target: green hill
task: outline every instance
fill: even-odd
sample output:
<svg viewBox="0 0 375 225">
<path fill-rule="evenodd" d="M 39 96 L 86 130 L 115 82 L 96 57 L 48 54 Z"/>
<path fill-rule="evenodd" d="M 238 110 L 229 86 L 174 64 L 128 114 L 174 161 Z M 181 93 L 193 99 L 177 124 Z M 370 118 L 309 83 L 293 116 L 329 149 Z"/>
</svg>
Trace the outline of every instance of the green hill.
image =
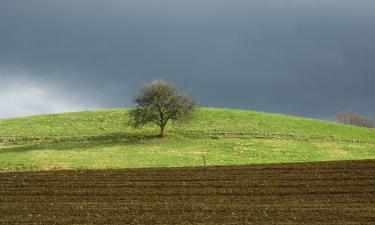
<svg viewBox="0 0 375 225">
<path fill-rule="evenodd" d="M 134 130 L 126 126 L 127 118 L 127 110 L 123 109 L 44 115 L 0 120 L 0 171 L 99 168 L 192 166 L 203 166 L 203 156 L 205 156 L 207 165 L 229 165 L 261 163 L 294 162 L 336 160 L 375 159 L 375 129 L 362 128 L 291 116 L 242 110 L 200 108 L 193 122 L 180 126 L 171 123 L 167 129 L 167 137 L 161 140 L 153 135 L 158 134 L 158 128 L 150 126 L 143 129 Z"/>
</svg>

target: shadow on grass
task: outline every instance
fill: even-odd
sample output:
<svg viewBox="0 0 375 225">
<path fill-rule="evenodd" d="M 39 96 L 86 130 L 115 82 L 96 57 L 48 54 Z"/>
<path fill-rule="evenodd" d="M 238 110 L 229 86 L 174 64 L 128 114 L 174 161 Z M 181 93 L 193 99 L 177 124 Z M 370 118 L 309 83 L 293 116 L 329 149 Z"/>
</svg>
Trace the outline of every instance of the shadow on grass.
<svg viewBox="0 0 375 225">
<path fill-rule="evenodd" d="M 58 151 L 71 150 L 80 150 L 94 148 L 102 148 L 109 147 L 117 145 L 136 145 L 146 143 L 155 140 L 160 140 L 160 137 L 158 135 L 144 134 L 115 133 L 111 134 L 96 136 L 90 136 L 60 137 L 56 137 L 48 139 L 40 143 L 26 143 L 23 145 L 4 147 L 0 148 L 0 154 L 13 152 L 16 153 L 39 150 L 54 150 Z"/>
</svg>

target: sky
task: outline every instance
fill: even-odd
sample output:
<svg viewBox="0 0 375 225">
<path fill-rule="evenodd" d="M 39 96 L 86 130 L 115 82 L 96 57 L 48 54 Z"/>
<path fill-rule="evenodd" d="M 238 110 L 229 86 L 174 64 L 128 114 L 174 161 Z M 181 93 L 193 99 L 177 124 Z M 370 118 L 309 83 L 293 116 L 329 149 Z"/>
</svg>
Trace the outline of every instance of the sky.
<svg viewBox="0 0 375 225">
<path fill-rule="evenodd" d="M 156 0 L 0 0 L 0 118 L 37 114 L 133 106 L 132 100 L 138 89 L 154 79 L 163 79 L 175 83 L 181 90 L 191 90 L 201 106 L 247 109 L 288 114 L 329 120 L 335 113 L 350 108 L 363 115 L 375 118 L 375 0 L 369 0 Z"/>
</svg>

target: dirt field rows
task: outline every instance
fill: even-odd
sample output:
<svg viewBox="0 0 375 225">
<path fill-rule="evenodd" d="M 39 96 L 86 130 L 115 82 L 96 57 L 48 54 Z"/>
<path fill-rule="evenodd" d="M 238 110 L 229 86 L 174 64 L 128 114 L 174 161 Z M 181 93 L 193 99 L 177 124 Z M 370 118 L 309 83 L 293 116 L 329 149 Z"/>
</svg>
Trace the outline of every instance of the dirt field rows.
<svg viewBox="0 0 375 225">
<path fill-rule="evenodd" d="M 0 173 L 0 224 L 8 225 L 17 224 L 36 224 L 40 225 L 59 224 L 120 224 L 208 224 L 212 225 L 225 224 L 375 224 L 375 159 L 365 161 L 353 161 L 295 164 L 243 166 L 233 167 L 184 168 L 174 169 L 145 169 L 82 171 L 31 172 L 21 173 Z"/>
</svg>

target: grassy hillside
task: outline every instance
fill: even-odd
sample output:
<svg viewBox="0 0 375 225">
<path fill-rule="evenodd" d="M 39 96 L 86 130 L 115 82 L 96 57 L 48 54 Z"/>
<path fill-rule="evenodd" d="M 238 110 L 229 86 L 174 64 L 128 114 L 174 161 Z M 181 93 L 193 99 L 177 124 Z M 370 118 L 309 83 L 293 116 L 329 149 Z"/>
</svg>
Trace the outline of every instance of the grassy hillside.
<svg viewBox="0 0 375 225">
<path fill-rule="evenodd" d="M 354 159 L 375 159 L 375 130 L 344 125 L 290 116 L 241 110 L 200 108 L 192 122 L 183 126 L 171 124 L 167 130 L 168 137 L 163 140 L 158 139 L 153 135 L 158 134 L 158 128 L 150 126 L 140 130 L 134 130 L 126 126 L 127 109 L 120 109 L 86 112 L 46 115 L 0 120 L 0 171 L 63 169 L 98 168 L 152 167 L 171 166 L 193 166 L 202 165 L 203 154 L 208 165 L 226 165 L 260 163 L 293 162 Z"/>
</svg>

